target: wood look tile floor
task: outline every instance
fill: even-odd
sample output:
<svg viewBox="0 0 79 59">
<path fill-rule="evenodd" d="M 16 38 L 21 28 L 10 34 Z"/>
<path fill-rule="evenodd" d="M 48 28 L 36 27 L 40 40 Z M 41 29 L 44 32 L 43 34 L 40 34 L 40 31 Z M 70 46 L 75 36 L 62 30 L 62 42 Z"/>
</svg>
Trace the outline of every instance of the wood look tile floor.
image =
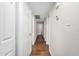
<svg viewBox="0 0 79 59">
<path fill-rule="evenodd" d="M 36 39 L 35 43 L 32 47 L 31 57 L 32 56 L 50 56 L 49 47 L 46 43 L 46 41 L 45 41 L 43 36 L 42 35 L 38 35 Z"/>
</svg>

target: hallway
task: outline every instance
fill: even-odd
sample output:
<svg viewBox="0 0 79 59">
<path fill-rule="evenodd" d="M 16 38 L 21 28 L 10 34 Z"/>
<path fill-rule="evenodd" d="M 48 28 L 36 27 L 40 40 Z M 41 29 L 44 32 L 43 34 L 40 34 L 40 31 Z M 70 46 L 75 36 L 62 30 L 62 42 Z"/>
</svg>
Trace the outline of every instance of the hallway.
<svg viewBox="0 0 79 59">
<path fill-rule="evenodd" d="M 79 2 L 4 2 L 0 2 L 0 56 L 31 56 L 79 56 Z"/>
<path fill-rule="evenodd" d="M 32 56 L 50 56 L 49 47 L 46 43 L 46 41 L 44 39 L 43 35 L 38 35 L 36 39 L 35 43 L 32 47 L 31 57 Z"/>
</svg>

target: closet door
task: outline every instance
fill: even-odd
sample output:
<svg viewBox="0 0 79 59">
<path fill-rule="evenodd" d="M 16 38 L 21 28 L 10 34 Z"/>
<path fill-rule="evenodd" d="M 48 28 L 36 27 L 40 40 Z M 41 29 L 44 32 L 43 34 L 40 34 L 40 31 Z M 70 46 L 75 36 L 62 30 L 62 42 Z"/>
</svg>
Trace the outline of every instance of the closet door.
<svg viewBox="0 0 79 59">
<path fill-rule="evenodd" d="M 2 9 L 4 10 L 0 11 L 1 13 L 2 11 L 4 12 L 0 15 L 3 15 L 2 20 L 2 22 L 0 19 L 0 23 L 1 22 L 3 23 L 1 25 L 3 26 L 0 26 L 1 29 L 2 27 L 2 39 L 0 41 L 1 51 L 0 49 L 0 54 L 6 56 L 15 55 L 15 3 L 10 2 L 12 3 L 8 2 L 9 3 L 5 2 L 7 3 L 3 2 L 5 3 L 0 3 L 1 4 L 4 6 L 0 6 L 0 8 L 4 8 Z"/>
<path fill-rule="evenodd" d="M 3 55 L 2 49 L 3 51 L 2 46 L 2 41 L 4 37 L 4 4 L 2 3 L 0 3 L 0 56 Z"/>
</svg>

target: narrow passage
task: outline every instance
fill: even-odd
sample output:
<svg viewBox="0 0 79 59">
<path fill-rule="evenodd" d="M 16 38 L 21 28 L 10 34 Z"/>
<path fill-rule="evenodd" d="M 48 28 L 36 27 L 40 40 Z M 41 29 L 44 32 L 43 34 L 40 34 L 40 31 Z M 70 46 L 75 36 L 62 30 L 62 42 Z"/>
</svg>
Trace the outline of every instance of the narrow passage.
<svg viewBox="0 0 79 59">
<path fill-rule="evenodd" d="M 49 47 L 46 43 L 46 41 L 44 39 L 43 35 L 38 35 L 36 39 L 35 43 L 32 47 L 31 57 L 32 56 L 50 56 Z"/>
</svg>

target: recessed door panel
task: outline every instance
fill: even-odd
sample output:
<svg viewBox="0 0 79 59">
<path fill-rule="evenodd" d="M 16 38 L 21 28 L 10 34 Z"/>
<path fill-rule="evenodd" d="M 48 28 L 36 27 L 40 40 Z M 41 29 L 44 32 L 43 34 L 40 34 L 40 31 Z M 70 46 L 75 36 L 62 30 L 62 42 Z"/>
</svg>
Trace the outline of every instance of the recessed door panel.
<svg viewBox="0 0 79 59">
<path fill-rule="evenodd" d="M 1 30 L 0 31 L 1 35 L 0 35 L 0 55 L 3 55 L 3 56 L 8 56 L 8 55 L 15 55 L 15 52 L 14 52 L 15 51 L 15 3 L 10 3 L 10 2 L 3 2 L 3 3 L 2 2 L 0 3 L 0 8 L 1 10 L 0 10 L 0 15 L 2 16 L 0 17 L 0 28 Z M 13 53 L 14 53 L 14 54 Z"/>
</svg>

